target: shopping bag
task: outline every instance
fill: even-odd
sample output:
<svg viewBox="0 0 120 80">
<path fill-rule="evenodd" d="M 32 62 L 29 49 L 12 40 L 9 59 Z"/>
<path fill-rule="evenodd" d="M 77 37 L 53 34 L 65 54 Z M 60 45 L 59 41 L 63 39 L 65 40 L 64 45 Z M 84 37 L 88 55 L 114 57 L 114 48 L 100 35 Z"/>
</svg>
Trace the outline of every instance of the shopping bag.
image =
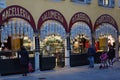
<svg viewBox="0 0 120 80">
<path fill-rule="evenodd" d="M 33 72 L 32 62 L 31 64 L 30 61 L 28 65 L 29 71 L 29 72 Z"/>
</svg>

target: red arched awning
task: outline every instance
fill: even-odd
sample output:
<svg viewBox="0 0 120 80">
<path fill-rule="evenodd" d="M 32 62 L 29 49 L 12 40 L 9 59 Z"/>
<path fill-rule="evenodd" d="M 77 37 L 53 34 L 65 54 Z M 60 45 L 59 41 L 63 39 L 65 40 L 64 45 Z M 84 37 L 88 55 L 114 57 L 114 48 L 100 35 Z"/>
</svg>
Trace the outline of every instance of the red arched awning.
<svg viewBox="0 0 120 80">
<path fill-rule="evenodd" d="M 117 24 L 113 17 L 107 14 L 104 14 L 99 17 L 98 18 L 95 23 L 94 26 L 94 32 L 99 26 L 100 25 L 103 23 L 108 23 L 112 25 L 117 31 L 119 31 L 118 28 Z"/>
<path fill-rule="evenodd" d="M 79 13 L 74 14 L 71 19 L 69 25 L 69 33 L 74 23 L 79 22 L 85 22 L 90 28 L 92 31 L 92 24 L 90 19 L 88 15 L 82 12 L 77 12 Z"/>
<path fill-rule="evenodd" d="M 29 11 L 22 7 L 17 5 L 11 5 L 13 6 L 9 6 L 3 10 L 0 14 L 0 25 L 4 25 L 2 24 L 7 21 L 11 18 L 19 18 L 23 19 L 29 23 L 32 27 L 35 33 L 36 30 L 36 26 L 33 18 Z"/>
<path fill-rule="evenodd" d="M 60 22 L 63 26 L 65 28 L 66 32 L 68 32 L 68 28 L 67 23 L 63 15 L 58 11 L 51 9 L 46 11 L 40 16 L 37 27 L 38 31 L 42 26 L 43 23 L 48 20 L 54 20 Z"/>
</svg>

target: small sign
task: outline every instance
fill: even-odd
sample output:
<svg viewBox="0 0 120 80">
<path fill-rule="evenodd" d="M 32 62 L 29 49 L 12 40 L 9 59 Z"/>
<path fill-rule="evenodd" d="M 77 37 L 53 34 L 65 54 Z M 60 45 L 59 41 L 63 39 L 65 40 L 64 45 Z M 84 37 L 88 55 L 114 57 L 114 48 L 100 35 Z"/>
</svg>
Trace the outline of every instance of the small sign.
<svg viewBox="0 0 120 80">
<path fill-rule="evenodd" d="M 0 8 L 6 8 L 6 0 L 0 0 Z"/>
</svg>

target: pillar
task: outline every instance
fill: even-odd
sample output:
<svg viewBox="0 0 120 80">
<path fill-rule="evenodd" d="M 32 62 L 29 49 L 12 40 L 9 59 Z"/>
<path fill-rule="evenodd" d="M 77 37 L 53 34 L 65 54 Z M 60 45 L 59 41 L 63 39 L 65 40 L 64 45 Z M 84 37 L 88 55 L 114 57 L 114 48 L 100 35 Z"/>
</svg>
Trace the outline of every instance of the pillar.
<svg viewBox="0 0 120 80">
<path fill-rule="evenodd" d="M 70 37 L 69 33 L 67 33 L 65 41 L 65 67 L 70 67 Z"/>
<path fill-rule="evenodd" d="M 39 56 L 40 52 L 39 54 L 40 50 L 39 39 L 38 34 L 36 34 L 35 39 L 35 70 L 39 70 L 40 66 L 39 68 L 40 64 Z"/>
</svg>

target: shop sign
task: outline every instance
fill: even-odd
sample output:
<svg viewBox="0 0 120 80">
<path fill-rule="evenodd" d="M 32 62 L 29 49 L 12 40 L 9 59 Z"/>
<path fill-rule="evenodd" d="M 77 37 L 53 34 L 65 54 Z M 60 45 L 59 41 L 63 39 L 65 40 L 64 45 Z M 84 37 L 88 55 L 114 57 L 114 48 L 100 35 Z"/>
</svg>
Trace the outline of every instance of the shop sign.
<svg viewBox="0 0 120 80">
<path fill-rule="evenodd" d="M 55 11 L 50 11 L 46 12 L 44 15 L 43 13 L 42 20 L 43 21 L 50 19 L 53 19 L 58 20 L 63 23 L 63 18 L 61 14 Z"/>
<path fill-rule="evenodd" d="M 54 20 L 60 22 L 62 24 L 66 31 L 68 30 L 67 23 L 63 15 L 58 11 L 51 9 L 46 11 L 41 15 L 40 19 L 39 17 L 38 26 L 38 30 L 39 30 L 44 22 L 48 20 Z"/>
<path fill-rule="evenodd" d="M 8 18 L 13 16 L 17 16 L 22 17 L 28 20 L 29 22 L 30 20 L 30 15 L 23 9 L 19 7 L 12 7 L 10 8 L 5 10 L 2 15 L 2 19 L 3 21 Z"/>
<path fill-rule="evenodd" d="M 92 28 L 92 24 L 90 19 L 89 16 L 82 12 L 77 12 L 79 13 L 74 14 L 72 18 L 71 19 L 69 26 L 69 32 L 71 29 L 73 24 L 80 21 L 83 22 L 84 22 L 89 25 L 90 29 Z"/>
<path fill-rule="evenodd" d="M 84 21 L 88 23 L 90 23 L 90 20 L 85 16 L 87 15 L 83 13 L 79 13 L 75 15 L 74 15 L 72 19 L 72 23 L 74 23 L 78 21 Z"/>
<path fill-rule="evenodd" d="M 103 23 L 108 23 L 112 25 L 118 30 L 118 27 L 115 20 L 109 15 L 107 14 L 103 14 L 105 15 L 101 15 L 96 21 L 94 26 L 94 30 L 100 25 Z"/>
<path fill-rule="evenodd" d="M 98 24 L 105 22 L 103 23 L 108 23 L 115 24 L 114 20 L 109 16 L 107 15 L 103 15 L 105 16 L 101 16 L 96 22 L 96 25 L 100 25 Z"/>
<path fill-rule="evenodd" d="M 36 28 L 34 20 L 32 16 L 26 9 L 22 7 L 17 5 L 12 5 L 14 6 L 10 6 L 4 9 L 0 14 L 0 25 L 1 25 L 5 22 L 9 20 L 11 18 L 21 18 L 29 22 L 35 31 L 36 29 Z"/>
</svg>

